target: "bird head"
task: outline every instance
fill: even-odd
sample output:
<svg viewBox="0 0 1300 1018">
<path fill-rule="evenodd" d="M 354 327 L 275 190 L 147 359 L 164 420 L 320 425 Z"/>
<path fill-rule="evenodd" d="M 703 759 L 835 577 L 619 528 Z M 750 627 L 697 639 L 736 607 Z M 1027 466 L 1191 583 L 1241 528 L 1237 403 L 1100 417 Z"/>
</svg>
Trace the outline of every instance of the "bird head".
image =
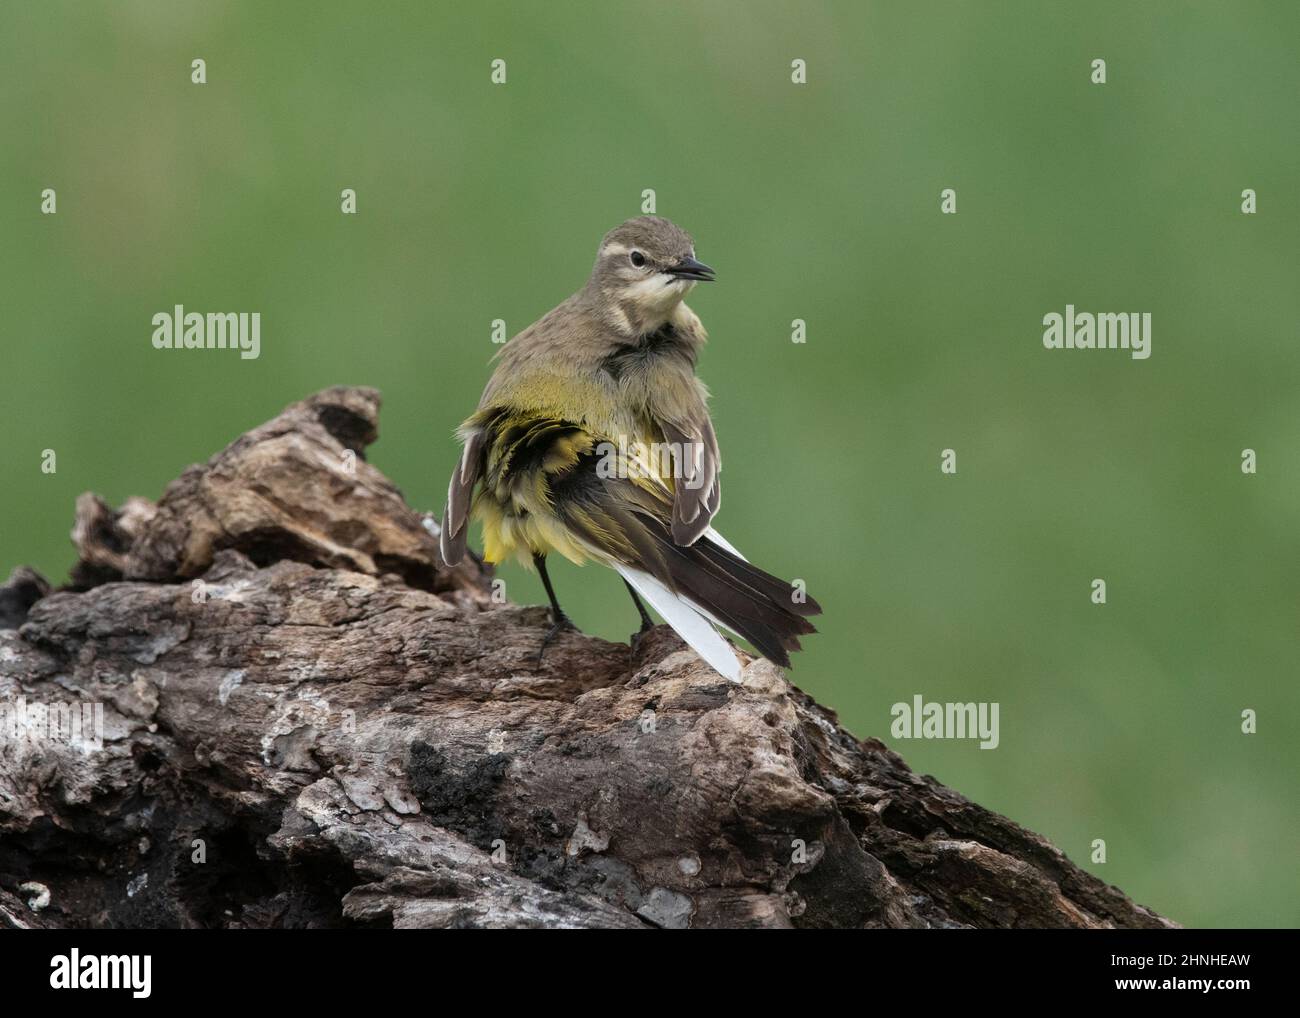
<svg viewBox="0 0 1300 1018">
<path fill-rule="evenodd" d="M 664 320 L 697 282 L 715 280 L 714 270 L 696 259 L 692 237 L 668 219 L 648 215 L 630 219 L 606 234 L 601 243 L 588 287 L 604 302 L 619 306 L 635 321 L 652 324 Z"/>
</svg>

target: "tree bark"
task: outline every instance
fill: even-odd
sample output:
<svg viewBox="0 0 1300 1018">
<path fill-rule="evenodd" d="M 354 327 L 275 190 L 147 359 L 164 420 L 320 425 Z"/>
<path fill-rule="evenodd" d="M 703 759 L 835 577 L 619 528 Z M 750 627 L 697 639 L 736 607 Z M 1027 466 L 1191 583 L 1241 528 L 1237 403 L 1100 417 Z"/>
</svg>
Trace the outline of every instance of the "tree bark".
<svg viewBox="0 0 1300 1018">
<path fill-rule="evenodd" d="M 1174 927 L 1076 866 L 1047 841 L 912 770 L 877 739 L 858 740 L 765 660 L 749 664 L 738 687 L 714 674 L 665 627 L 654 628 L 635 648 L 565 631 L 538 662 L 547 611 L 494 602 L 489 569 L 476 559 L 448 569 L 437 557 L 436 523 L 414 511 L 363 455 L 377 434 L 378 393 L 340 386 L 296 404 L 171 483 L 157 503 L 133 498 L 116 511 L 91 494 L 79 498 L 73 535 L 81 557 L 68 586 L 56 592 L 30 570 L 17 570 L 0 597 L 0 903 L 0 927 L 582 926 L 587 927 Z M 68 718 L 87 718 L 79 740 Z"/>
</svg>

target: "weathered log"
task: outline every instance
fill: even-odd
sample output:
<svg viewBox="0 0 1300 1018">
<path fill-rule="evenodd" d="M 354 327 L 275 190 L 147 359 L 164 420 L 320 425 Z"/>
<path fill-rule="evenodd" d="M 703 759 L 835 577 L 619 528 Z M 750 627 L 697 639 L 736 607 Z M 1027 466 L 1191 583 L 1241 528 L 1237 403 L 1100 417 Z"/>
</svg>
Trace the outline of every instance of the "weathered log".
<svg viewBox="0 0 1300 1018">
<path fill-rule="evenodd" d="M 27 728 L 0 732 L 0 927 L 528 926 L 659 927 L 1150 927 L 1173 925 L 1077 867 L 1047 841 L 911 769 L 876 739 L 858 740 L 764 660 L 749 664 L 738 687 L 714 674 L 664 626 L 630 648 L 565 631 L 538 662 L 546 610 L 493 603 L 489 570 L 475 559 L 450 570 L 436 556 L 436 531 L 362 455 L 377 433 L 378 396 L 372 389 L 334 388 L 295 405 L 172 483 L 156 505 L 136 498 L 116 512 L 90 494 L 78 500 L 74 538 L 81 557 L 68 588 L 54 592 L 30 571 L 19 571 L 0 592 L 0 704 Z M 76 739 L 66 722 L 84 716 L 89 726 Z M 95 744 L 95 709 L 102 710 L 102 743 Z"/>
</svg>

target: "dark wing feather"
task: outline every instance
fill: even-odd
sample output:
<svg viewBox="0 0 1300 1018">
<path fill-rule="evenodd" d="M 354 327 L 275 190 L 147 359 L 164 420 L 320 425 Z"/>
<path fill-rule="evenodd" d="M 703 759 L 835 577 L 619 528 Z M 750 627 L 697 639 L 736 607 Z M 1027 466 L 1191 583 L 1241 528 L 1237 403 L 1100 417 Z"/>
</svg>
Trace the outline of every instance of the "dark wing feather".
<svg viewBox="0 0 1300 1018">
<path fill-rule="evenodd" d="M 715 432 L 706 413 L 701 422 L 681 426 L 671 422 L 660 422 L 666 441 L 679 446 L 685 452 L 679 462 L 681 476 L 675 478 L 671 531 L 674 542 L 683 546 L 692 545 L 708 528 L 720 505 L 720 454 Z"/>
<path fill-rule="evenodd" d="M 468 532 L 468 521 L 474 489 L 482 471 L 485 431 L 479 430 L 470 434 L 465 443 L 461 460 L 449 483 L 448 497 L 440 534 L 440 548 L 443 560 L 449 565 L 455 565 L 461 561 L 466 551 Z"/>
</svg>

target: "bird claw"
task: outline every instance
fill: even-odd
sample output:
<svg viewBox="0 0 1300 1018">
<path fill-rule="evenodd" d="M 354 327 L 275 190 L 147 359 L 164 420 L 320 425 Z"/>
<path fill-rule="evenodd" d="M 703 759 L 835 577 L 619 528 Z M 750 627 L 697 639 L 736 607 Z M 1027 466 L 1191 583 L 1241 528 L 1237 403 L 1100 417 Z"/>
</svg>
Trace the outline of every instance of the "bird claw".
<svg viewBox="0 0 1300 1018">
<path fill-rule="evenodd" d="M 629 637 L 629 644 L 632 657 L 635 658 L 638 652 L 640 644 L 646 633 L 654 628 L 653 623 L 647 623 L 642 625 L 640 629 Z"/>
<path fill-rule="evenodd" d="M 577 627 L 567 615 L 561 613 L 548 630 L 544 637 L 538 653 L 536 665 L 540 667 L 546 650 L 562 630 L 578 631 Z"/>
</svg>

